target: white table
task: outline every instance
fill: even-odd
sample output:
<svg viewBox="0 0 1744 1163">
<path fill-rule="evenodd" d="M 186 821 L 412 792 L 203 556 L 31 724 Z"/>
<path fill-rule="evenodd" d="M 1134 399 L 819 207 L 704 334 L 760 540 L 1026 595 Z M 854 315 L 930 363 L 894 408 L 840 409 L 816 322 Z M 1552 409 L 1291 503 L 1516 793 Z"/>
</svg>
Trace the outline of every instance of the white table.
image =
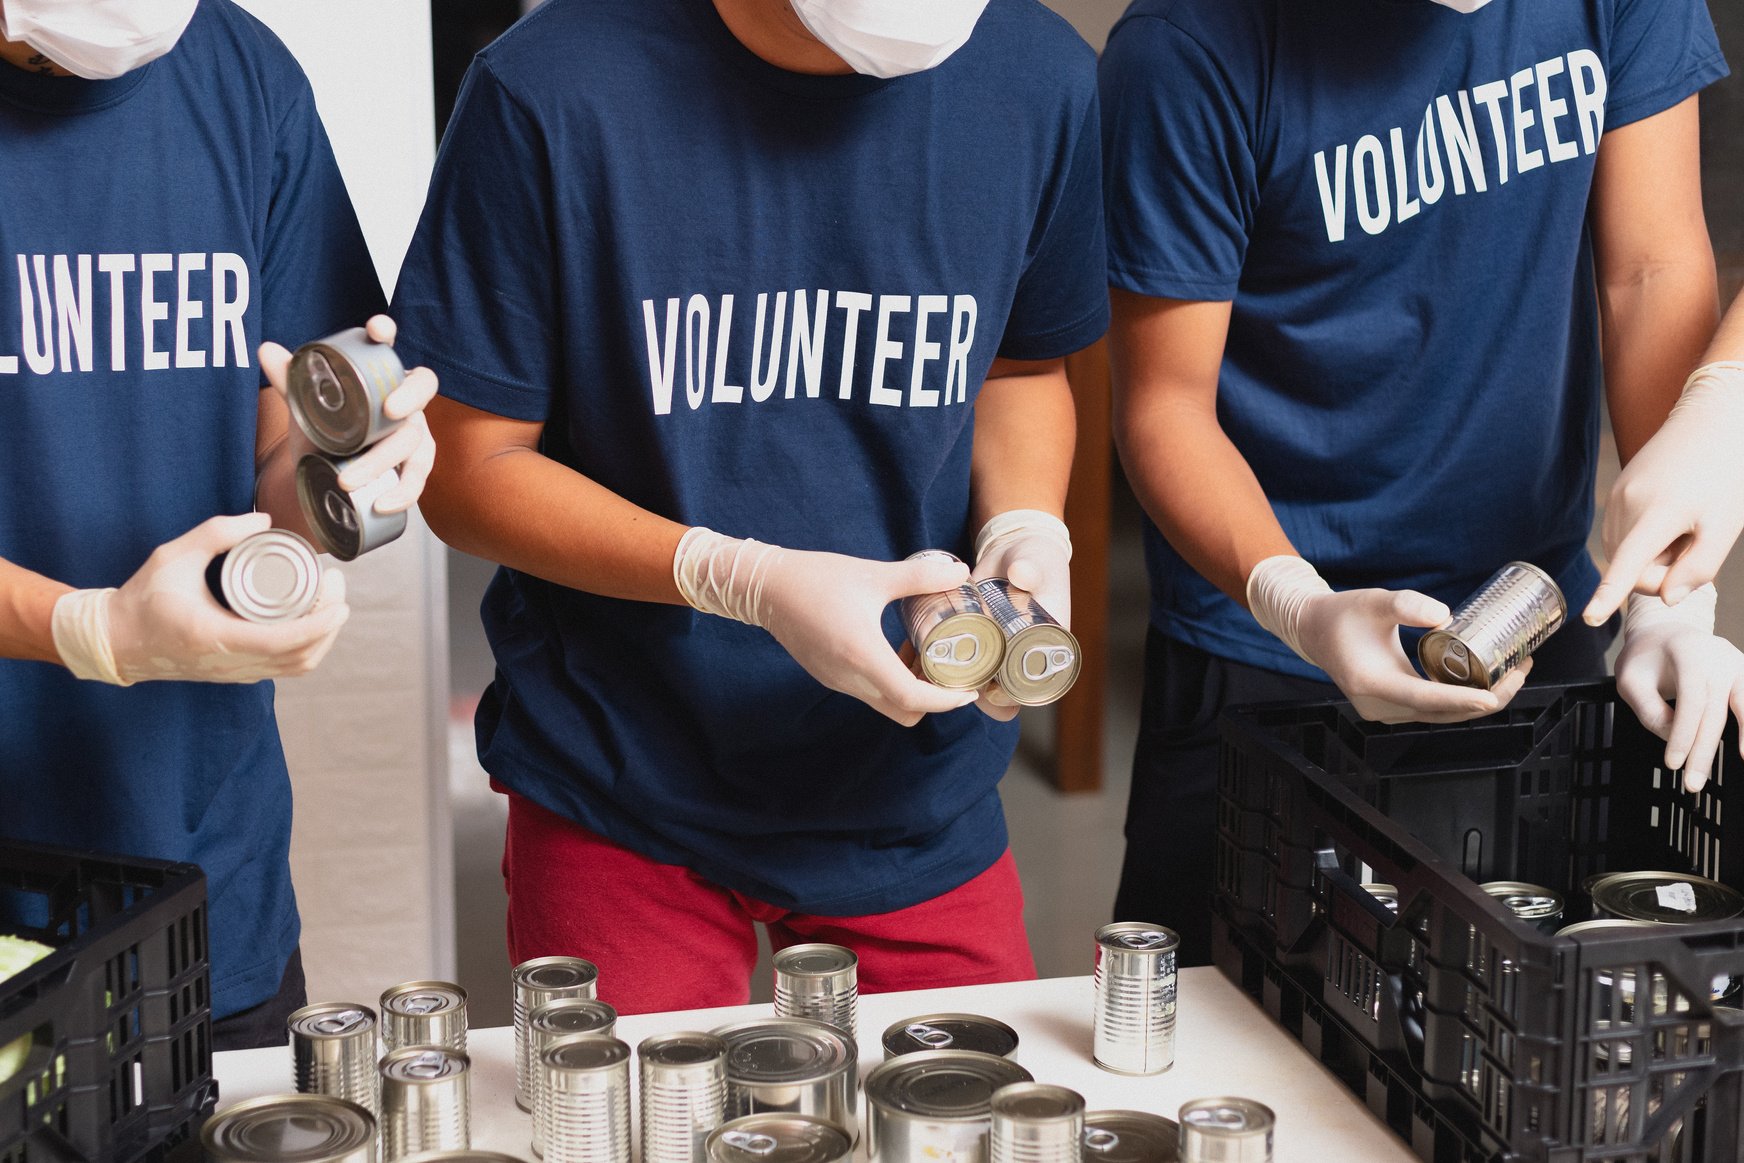
<svg viewBox="0 0 1744 1163">
<path fill-rule="evenodd" d="M 1139 1109 L 1174 1117 L 1183 1101 L 1215 1095 L 1239 1095 L 1263 1101 L 1277 1113 L 1276 1163 L 1415 1163 L 1406 1145 L 1253 1003 L 1212 968 L 1194 968 L 1180 975 L 1175 1066 L 1162 1075 L 1137 1079 L 1099 1070 L 1090 1059 L 1091 978 L 1083 977 L 863 996 L 858 1004 L 862 1076 L 882 1060 L 881 1031 L 897 1020 L 928 1013 L 962 1011 L 993 1016 L 1013 1026 L 1021 1039 L 1015 1058 L 1040 1081 L 1065 1085 L 1083 1094 L 1090 1110 Z M 473 1145 L 531 1160 L 529 1117 L 514 1105 L 513 1029 L 501 1027 L 470 1031 L 468 1045 L 472 1061 L 471 1120 Z M 288 1050 L 264 1049 L 217 1054 L 213 1067 L 221 1089 L 220 1108 L 240 1099 L 294 1090 Z M 615 1033 L 632 1046 L 651 1034 L 681 1030 L 706 1030 L 729 1022 L 771 1014 L 769 1005 L 624 1016 Z"/>
</svg>

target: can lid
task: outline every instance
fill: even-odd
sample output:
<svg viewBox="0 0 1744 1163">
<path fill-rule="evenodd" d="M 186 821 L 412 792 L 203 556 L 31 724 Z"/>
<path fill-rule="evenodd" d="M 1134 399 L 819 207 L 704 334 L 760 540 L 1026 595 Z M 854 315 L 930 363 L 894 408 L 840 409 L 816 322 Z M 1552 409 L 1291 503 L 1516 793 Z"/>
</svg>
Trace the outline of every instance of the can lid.
<svg viewBox="0 0 1744 1163">
<path fill-rule="evenodd" d="M 614 1025 L 618 1017 L 616 1009 L 602 1000 L 584 998 L 560 998 L 538 1004 L 528 1015 L 528 1029 L 551 1034 L 589 1033 L 607 1030 Z"/>
<path fill-rule="evenodd" d="M 1539 920 L 1560 915 L 1565 904 L 1560 894 L 1548 888 L 1524 882 L 1506 881 L 1492 881 L 1479 885 L 1482 890 L 1499 901 L 1519 918 L 1525 920 Z"/>
<path fill-rule="evenodd" d="M 400 1156 L 397 1163 L 525 1163 L 518 1157 L 499 1152 L 477 1149 L 458 1149 L 433 1151 Z"/>
<path fill-rule="evenodd" d="M 606 1034 L 590 1033 L 566 1036 L 546 1046 L 540 1053 L 540 1060 L 547 1067 L 568 1072 L 586 1072 L 609 1069 L 628 1061 L 631 1048 L 620 1039 Z"/>
<path fill-rule="evenodd" d="M 804 1081 L 827 1077 L 851 1066 L 857 1059 L 857 1051 L 835 1027 L 806 1018 L 769 1018 L 731 1024 L 711 1031 L 727 1043 L 727 1073 L 730 1080 L 747 1083 Z"/>
<path fill-rule="evenodd" d="M 1374 897 L 1391 912 L 1396 915 L 1400 906 L 1400 894 L 1398 888 L 1394 885 L 1382 882 L 1361 883 L 1360 887 Z"/>
<path fill-rule="evenodd" d="M 642 1041 L 637 1049 L 637 1054 L 644 1065 L 659 1067 L 685 1067 L 701 1065 L 716 1061 L 724 1061 L 728 1049 L 725 1040 L 713 1034 L 697 1031 L 682 1031 L 651 1036 Z"/>
<path fill-rule="evenodd" d="M 1110 1110 L 1086 1113 L 1083 1145 L 1086 1160 L 1095 1163 L 1175 1163 L 1178 1157 L 1179 1128 L 1173 1120 L 1152 1113 L 1127 1110 Z"/>
<path fill-rule="evenodd" d="M 1118 922 L 1105 925 L 1098 929 L 1095 936 L 1097 943 L 1103 947 L 1122 952 L 1160 953 L 1178 949 L 1180 942 L 1178 934 L 1165 927 L 1142 922 Z"/>
<path fill-rule="evenodd" d="M 765 1112 L 746 1116 L 726 1122 L 709 1133 L 705 1143 L 706 1156 L 714 1163 L 830 1163 L 847 1158 L 852 1150 L 852 1141 L 842 1129 L 820 1118 L 791 1112 Z"/>
<path fill-rule="evenodd" d="M 265 622 L 292 619 L 306 613 L 315 601 L 321 575 L 320 565 L 313 546 L 301 536 L 281 529 L 268 529 L 244 539 L 225 554 L 219 577 L 224 599 L 232 611 L 249 620 Z"/>
<path fill-rule="evenodd" d="M 208 1119 L 201 1136 L 207 1157 L 227 1163 L 294 1163 L 322 1160 L 367 1148 L 374 1141 L 376 1126 L 373 1116 L 360 1105 L 327 1095 L 300 1094 L 261 1097 L 240 1102 Z"/>
<path fill-rule="evenodd" d="M 1653 927 L 1652 922 L 1611 918 L 1605 918 L 1576 923 L 1559 929 L 1555 932 L 1555 936 L 1569 936 L 1590 935 L 1597 932 L 1608 930 L 1638 929 Z"/>
<path fill-rule="evenodd" d="M 465 1009 L 467 994 L 458 984 L 438 981 L 413 981 L 392 987 L 382 994 L 380 1004 L 383 1012 L 403 1016 L 419 1017 L 445 1014 Z"/>
<path fill-rule="evenodd" d="M 1008 1059 L 996 1055 L 964 1050 L 940 1050 L 915 1052 L 888 1059 L 873 1070 L 863 1084 L 868 1101 L 889 1110 L 939 1119 L 979 1120 L 988 1117 L 993 1092 L 1005 1086 L 1034 1080 L 1030 1072 Z"/>
<path fill-rule="evenodd" d="M 1000 1088 L 991 1096 L 990 1109 L 994 1115 L 1027 1123 L 1041 1123 L 1072 1119 L 1081 1116 L 1085 1108 L 1085 1101 L 1080 1094 L 1064 1087 L 1030 1081 L 1013 1083 Z"/>
<path fill-rule="evenodd" d="M 775 953 L 772 960 L 776 972 L 788 977 L 819 977 L 836 975 L 857 968 L 857 957 L 853 951 L 842 946 L 823 943 L 811 943 L 787 947 Z"/>
<path fill-rule="evenodd" d="M 292 355 L 287 375 L 287 401 L 295 422 L 318 448 L 332 455 L 346 455 L 363 448 L 382 402 L 405 377 L 405 369 L 392 346 L 372 341 L 364 328 L 352 328 L 301 346 Z"/>
<path fill-rule="evenodd" d="M 340 466 L 318 453 L 309 453 L 298 461 L 295 476 L 299 505 L 311 532 L 323 551 L 343 561 L 353 560 L 359 555 L 363 540 L 362 525 L 355 499 L 339 485 Z"/>
<path fill-rule="evenodd" d="M 308 1005 L 293 1012 L 287 1020 L 288 1029 L 294 1035 L 309 1039 L 345 1038 L 374 1030 L 376 1023 L 376 1014 L 368 1007 L 354 1003 L 333 1002 Z"/>
<path fill-rule="evenodd" d="M 888 1057 L 937 1050 L 968 1050 L 1008 1057 L 1015 1051 L 1019 1043 L 1018 1035 L 1010 1026 L 993 1018 L 967 1013 L 936 1013 L 903 1019 L 888 1027 L 882 1035 L 882 1043 Z"/>
<path fill-rule="evenodd" d="M 1254 1100 L 1236 1097 L 1223 1096 L 1189 1101 L 1179 1109 L 1179 1126 L 1183 1140 L 1190 1135 L 1224 1138 L 1270 1135 L 1275 1125 L 1275 1114 L 1270 1108 Z"/>
<path fill-rule="evenodd" d="M 1619 919 L 1647 921 L 1662 924 L 1690 924 L 1734 918 L 1744 913 L 1744 896 L 1728 886 L 1713 880 L 1688 874 L 1648 871 L 1608 876 L 1595 885 L 1591 894 L 1595 911 Z"/>
<path fill-rule="evenodd" d="M 445 1047 L 426 1045 L 405 1046 L 391 1051 L 380 1060 L 379 1067 L 382 1078 L 408 1084 L 428 1084 L 439 1083 L 466 1073 L 470 1065 L 470 1057 L 464 1053 Z"/>
<path fill-rule="evenodd" d="M 517 989 L 523 991 L 523 996 L 547 991 L 584 988 L 596 984 L 599 970 L 593 963 L 579 957 L 561 956 L 550 956 L 526 960 L 513 969 L 513 980 Z"/>
</svg>

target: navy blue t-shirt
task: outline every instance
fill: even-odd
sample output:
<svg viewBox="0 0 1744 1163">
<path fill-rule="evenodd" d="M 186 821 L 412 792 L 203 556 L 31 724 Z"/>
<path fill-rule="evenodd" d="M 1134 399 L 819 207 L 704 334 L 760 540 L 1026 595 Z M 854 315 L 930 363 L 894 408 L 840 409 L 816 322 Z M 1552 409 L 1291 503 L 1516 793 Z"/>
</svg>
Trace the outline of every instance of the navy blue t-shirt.
<svg viewBox="0 0 1744 1163">
<path fill-rule="evenodd" d="M 1100 68 L 1111 284 L 1147 296 L 1234 303 L 1217 404 L 1221 424 L 1251 465 L 1292 543 L 1337 588 L 1415 588 L 1456 604 L 1506 561 L 1524 558 L 1552 572 L 1577 610 L 1598 580 L 1587 552 L 1602 375 L 1587 203 L 1601 134 L 1668 109 L 1727 72 L 1703 0 L 1497 0 L 1469 17 L 1427 0 L 1136 0 L 1112 34 Z M 1153 622 L 1162 632 L 1225 658 L 1323 679 L 1186 563 L 1152 527 L 1148 532 Z"/>
<path fill-rule="evenodd" d="M 358 321 L 380 305 L 381 291 L 303 73 L 280 41 L 228 0 L 205 0 L 170 54 L 112 82 L 46 77 L 0 64 L 0 558 L 78 587 L 119 586 L 162 544 L 209 517 L 251 509 L 260 374 L 254 348 L 268 337 L 291 345 Z M 288 863 L 292 795 L 272 711 L 273 686 L 150 682 L 123 689 L 77 680 L 57 665 L 0 660 L 0 836 L 199 863 L 208 876 L 214 1014 L 225 1016 L 271 997 L 299 934 Z"/>
<path fill-rule="evenodd" d="M 798 75 L 768 65 L 733 38 L 709 0 L 551 0 L 484 52 L 470 70 L 395 297 L 404 350 L 439 371 L 449 399 L 544 426 L 543 452 L 665 518 L 790 547 L 896 560 L 927 546 L 967 551 L 973 405 L 993 357 L 1056 358 L 1093 342 L 1107 324 L 1093 55 L 1067 25 L 1033 0 L 992 0 L 969 42 L 937 69 L 898 79 Z M 505 569 L 495 579 L 482 609 L 499 672 L 478 713 L 478 745 L 485 768 L 510 789 L 630 848 L 773 904 L 840 916 L 886 911 L 948 891 L 990 866 L 1007 844 L 996 786 L 1013 750 L 1016 730 L 969 708 L 905 729 L 814 682 L 765 631 L 687 609 L 592 596 Z"/>
</svg>

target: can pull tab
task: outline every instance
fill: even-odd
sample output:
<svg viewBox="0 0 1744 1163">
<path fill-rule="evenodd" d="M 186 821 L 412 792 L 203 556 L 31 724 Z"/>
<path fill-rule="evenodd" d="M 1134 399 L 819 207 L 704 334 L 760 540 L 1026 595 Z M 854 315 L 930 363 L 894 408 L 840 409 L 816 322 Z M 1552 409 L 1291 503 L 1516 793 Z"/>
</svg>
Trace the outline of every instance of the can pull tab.
<svg viewBox="0 0 1744 1163">
<path fill-rule="evenodd" d="M 1063 646 L 1034 646 L 1025 651 L 1021 661 L 1022 672 L 1027 679 L 1038 681 L 1043 680 L 1069 669 L 1074 661 L 1073 651 Z"/>
<path fill-rule="evenodd" d="M 315 351 L 307 355 L 309 375 L 314 385 L 314 397 L 321 407 L 330 412 L 337 412 L 344 406 L 346 393 L 331 365 L 321 352 Z"/>
<path fill-rule="evenodd" d="M 1442 661 L 1443 668 L 1453 677 L 1462 681 L 1469 679 L 1471 674 L 1469 656 L 1465 645 L 1457 640 L 1450 641 Z"/>
<path fill-rule="evenodd" d="M 1231 1107 L 1220 1106 L 1197 1108 L 1186 1113 L 1184 1121 L 1197 1126 L 1233 1130 L 1244 1130 L 1249 1122 L 1242 1112 Z"/>
<path fill-rule="evenodd" d="M 943 1029 L 923 1023 L 913 1023 L 905 1026 L 904 1033 L 922 1044 L 935 1049 L 946 1047 L 954 1043 L 954 1036 Z"/>
<path fill-rule="evenodd" d="M 970 665 L 978 659 L 981 652 L 981 644 L 973 634 L 960 634 L 937 639 L 927 647 L 927 656 L 935 662 L 954 665 Z"/>
<path fill-rule="evenodd" d="M 329 490 L 324 496 L 323 506 L 330 521 L 337 527 L 353 533 L 358 529 L 357 518 L 349 501 L 343 492 Z"/>
<path fill-rule="evenodd" d="M 1155 931 L 1143 931 L 1145 932 L 1122 934 L 1116 940 L 1125 947 L 1138 950 L 1147 950 L 1167 945 L 1171 941 L 1168 935 Z"/>
<path fill-rule="evenodd" d="M 1083 1145 L 1086 1150 L 1102 1153 L 1112 1151 L 1119 1142 L 1119 1136 L 1113 1132 L 1103 1128 L 1091 1128 L 1084 1133 Z"/>
<path fill-rule="evenodd" d="M 349 1034 L 363 1027 L 367 1019 L 361 1010 L 352 1009 L 319 1018 L 313 1025 L 316 1031 L 325 1034 L 340 1035 Z"/>
<path fill-rule="evenodd" d="M 427 1052 L 419 1055 L 407 1064 L 405 1072 L 408 1076 L 417 1078 L 434 1079 L 443 1077 L 447 1071 L 448 1061 L 444 1055 L 434 1052 Z"/>
<path fill-rule="evenodd" d="M 778 1144 L 774 1138 L 765 1134 L 735 1130 L 722 1133 L 722 1141 L 733 1147 L 751 1154 L 762 1155 L 772 1154 L 777 1148 Z"/>
<path fill-rule="evenodd" d="M 433 994 L 416 994 L 405 999 L 401 1007 L 406 1014 L 423 1015 L 439 1011 L 443 1008 L 446 999 L 439 995 Z"/>
</svg>

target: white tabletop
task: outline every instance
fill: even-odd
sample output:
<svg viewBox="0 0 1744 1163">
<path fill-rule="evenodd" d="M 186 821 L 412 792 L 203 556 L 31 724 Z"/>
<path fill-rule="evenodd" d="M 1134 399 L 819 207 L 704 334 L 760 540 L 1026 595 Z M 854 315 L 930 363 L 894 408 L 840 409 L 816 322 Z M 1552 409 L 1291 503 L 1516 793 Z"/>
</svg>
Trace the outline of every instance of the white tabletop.
<svg viewBox="0 0 1744 1163">
<path fill-rule="evenodd" d="M 1010 1024 L 1021 1038 L 1015 1058 L 1040 1081 L 1063 1085 L 1083 1094 L 1090 1110 L 1139 1109 L 1174 1117 L 1181 1103 L 1203 1096 L 1234 1095 L 1258 1099 L 1277 1112 L 1276 1163 L 1414 1163 L 1415 1158 L 1398 1138 L 1263 1011 L 1212 968 L 1194 968 L 1180 973 L 1175 1066 L 1163 1075 L 1138 1078 L 1116 1075 L 1095 1067 L 1090 1056 L 1091 978 L 1082 977 L 862 996 L 858 1012 L 862 1076 L 882 1060 L 881 1034 L 892 1022 L 923 1014 L 953 1011 L 985 1014 Z M 467 1047 L 472 1060 L 471 1121 L 473 1146 L 531 1159 L 530 1120 L 514 1103 L 513 1030 L 500 1027 L 470 1031 Z M 294 1090 L 288 1049 L 266 1049 L 219 1053 L 213 1062 L 223 1106 L 241 1099 Z M 729 1022 L 771 1014 L 770 1006 L 761 1005 L 621 1017 L 615 1033 L 633 1047 L 648 1035 L 681 1030 L 706 1030 Z"/>
</svg>

